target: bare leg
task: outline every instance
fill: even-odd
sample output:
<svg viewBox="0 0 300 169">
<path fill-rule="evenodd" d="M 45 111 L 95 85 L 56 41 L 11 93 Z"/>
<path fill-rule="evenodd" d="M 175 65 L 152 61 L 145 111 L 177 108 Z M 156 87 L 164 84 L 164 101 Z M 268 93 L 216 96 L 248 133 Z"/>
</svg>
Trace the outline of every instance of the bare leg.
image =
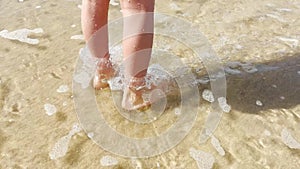
<svg viewBox="0 0 300 169">
<path fill-rule="evenodd" d="M 142 97 L 143 90 L 137 90 L 140 86 L 144 86 L 145 82 L 144 78 L 147 74 L 147 70 L 151 56 L 151 51 L 153 43 L 153 31 L 154 23 L 153 19 L 154 5 L 154 0 L 121 0 L 121 4 L 124 21 L 124 27 L 123 52 L 125 64 L 125 77 L 128 82 L 128 87 L 124 91 L 123 99 L 122 104 L 123 108 L 130 110 L 142 108 L 149 105 L 149 103 L 145 103 Z"/>
<path fill-rule="evenodd" d="M 86 41 L 92 55 L 95 57 L 99 58 L 99 59 L 93 85 L 95 89 L 99 89 L 109 86 L 105 80 L 113 76 L 114 72 L 113 68 L 109 59 L 108 40 L 108 30 L 107 28 L 108 16 L 109 0 L 82 0 L 82 11 L 81 16 L 82 28 L 85 40 Z"/>
</svg>

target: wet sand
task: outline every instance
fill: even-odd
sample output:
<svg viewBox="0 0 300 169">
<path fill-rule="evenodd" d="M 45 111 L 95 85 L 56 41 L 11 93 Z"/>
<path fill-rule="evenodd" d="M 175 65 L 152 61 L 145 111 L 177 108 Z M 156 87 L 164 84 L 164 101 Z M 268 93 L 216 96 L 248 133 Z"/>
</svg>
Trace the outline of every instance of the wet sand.
<svg viewBox="0 0 300 169">
<path fill-rule="evenodd" d="M 197 168 L 197 162 L 190 156 L 190 147 L 210 154 L 216 159 L 213 168 L 300 168 L 300 149 L 289 148 L 282 139 L 282 130 L 287 129 L 294 138 L 300 142 L 300 42 L 300 3 L 296 0 L 268 0 L 264 1 L 254 0 L 246 2 L 239 0 L 170 1 L 158 1 L 156 5 L 157 12 L 175 15 L 199 25 L 199 29 L 208 39 L 226 67 L 230 62 L 249 62 L 259 70 L 251 74 L 240 69 L 234 68 L 242 71 L 238 74 L 227 73 L 227 99 L 232 109 L 230 113 L 225 113 L 218 128 L 213 134 L 219 141 L 225 152 L 224 156 L 220 155 L 212 145 L 210 140 L 203 144 L 199 144 L 199 136 L 209 109 L 209 103 L 201 100 L 196 124 L 186 138 L 175 148 L 161 155 L 152 158 L 135 160 L 120 157 L 103 150 L 92 141 L 83 131 L 76 133 L 71 137 L 66 155 L 56 160 L 51 160 L 49 154 L 59 139 L 67 135 L 78 121 L 73 102 L 72 89 L 73 72 L 78 58 L 78 51 L 86 44 L 81 40 L 71 39 L 72 35 L 81 35 L 79 1 L 75 0 L 29 1 L 20 2 L 16 1 L 1 0 L 0 31 L 5 30 L 12 31 L 24 28 L 32 29 L 43 28 L 43 33 L 29 36 L 40 40 L 37 45 L 33 45 L 0 37 L 0 153 L 0 168 L 122 168 L 126 169 L 135 168 L 139 165 L 143 168 L 185 168 L 192 169 Z M 202 66 L 193 62 L 195 58 L 191 50 L 182 46 L 172 50 L 181 57 L 184 62 L 194 68 Z M 98 105 L 105 108 L 108 113 L 117 114 L 112 101 L 103 102 L 103 100 L 111 100 L 111 95 L 107 89 L 97 95 Z M 100 160 L 103 156 L 110 156 L 117 159 L 118 164 L 107 167 L 102 166 Z M 121 127 L 121 120 L 108 115 L 107 117 L 115 129 L 125 133 L 129 131 Z M 57 112 L 51 116 L 47 115 L 43 105 L 48 103 L 56 106 Z M 126 133 L 139 137 L 146 135 L 151 137 L 151 131 L 146 131 L 147 127 L 143 125 L 137 133 Z M 119 6 L 111 6 L 110 19 L 121 17 Z M 67 85 L 70 89 L 66 92 L 60 93 L 56 90 L 62 85 Z M 206 89 L 210 89 L 209 84 L 199 84 L 199 93 Z M 169 126 L 173 119 L 161 121 L 161 127 Z M 165 117 L 176 108 L 175 104 L 161 118 Z M 163 46 L 162 41 L 155 41 L 155 47 Z M 203 74 L 199 74 L 197 78 L 201 78 Z M 262 105 L 256 103 L 260 101 Z"/>
</svg>

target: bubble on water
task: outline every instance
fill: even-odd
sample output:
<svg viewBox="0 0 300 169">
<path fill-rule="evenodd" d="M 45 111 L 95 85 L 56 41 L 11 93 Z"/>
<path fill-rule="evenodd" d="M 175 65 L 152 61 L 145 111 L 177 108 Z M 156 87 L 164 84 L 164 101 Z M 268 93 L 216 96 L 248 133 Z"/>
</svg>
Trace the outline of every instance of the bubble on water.
<svg viewBox="0 0 300 169">
<path fill-rule="evenodd" d="M 180 114 L 181 116 L 181 109 L 180 108 L 176 108 L 174 109 L 175 115 L 179 116 Z"/>
<path fill-rule="evenodd" d="M 67 102 L 65 100 L 62 105 L 65 106 L 67 106 Z"/>
<path fill-rule="evenodd" d="M 10 32 L 8 30 L 4 30 L 0 31 L 0 36 L 7 39 L 14 40 L 18 40 L 18 41 L 30 44 L 35 45 L 39 43 L 39 41 L 38 39 L 34 39 L 28 38 L 28 35 L 34 33 L 38 34 L 39 33 L 43 33 L 43 29 L 41 28 L 37 28 L 32 30 L 24 28 L 25 29 L 21 29 Z"/>
<path fill-rule="evenodd" d="M 234 46 L 237 47 L 235 48 L 239 50 L 243 48 L 244 47 L 239 44 L 238 44 Z"/>
<path fill-rule="evenodd" d="M 93 138 L 94 137 L 94 133 L 92 132 L 90 132 L 86 135 L 90 138 Z"/>
<path fill-rule="evenodd" d="M 210 154 L 199 150 L 193 149 L 195 148 L 190 148 L 189 153 L 191 157 L 195 160 L 196 160 L 198 168 L 201 169 L 209 169 L 213 168 L 213 165 L 215 161 L 215 158 Z"/>
<path fill-rule="evenodd" d="M 256 100 L 256 105 L 259 106 L 263 106 L 263 104 L 260 100 Z"/>
<path fill-rule="evenodd" d="M 41 6 L 37 6 L 34 8 L 38 9 L 42 7 Z"/>
<path fill-rule="evenodd" d="M 18 2 L 24 2 L 24 0 L 18 0 Z"/>
<path fill-rule="evenodd" d="M 80 9 L 82 9 L 82 5 L 81 6 L 80 4 L 76 6 Z"/>
<path fill-rule="evenodd" d="M 159 169 L 160 167 L 160 163 L 158 162 L 156 162 L 156 167 Z"/>
<path fill-rule="evenodd" d="M 214 98 L 213 94 L 210 90 L 206 89 L 204 89 L 204 91 L 202 93 L 202 98 L 207 101 L 212 103 L 213 101 L 214 103 Z"/>
<path fill-rule="evenodd" d="M 300 71 L 297 71 L 297 74 L 300 75 Z"/>
<path fill-rule="evenodd" d="M 77 26 L 74 24 L 72 24 L 71 27 L 74 28 Z"/>
<path fill-rule="evenodd" d="M 284 96 L 280 96 L 281 101 L 282 100 L 285 100 L 285 97 Z"/>
<path fill-rule="evenodd" d="M 59 86 L 59 87 L 56 91 L 59 93 L 64 93 L 68 91 L 69 89 L 70 88 L 66 85 L 63 85 Z"/>
<path fill-rule="evenodd" d="M 281 133 L 281 138 L 284 144 L 288 146 L 289 148 L 294 149 L 300 149 L 300 143 L 298 141 L 297 142 L 293 136 L 292 136 L 287 128 L 284 128 Z"/>
<path fill-rule="evenodd" d="M 269 136 L 271 135 L 271 132 L 267 130 L 265 130 L 264 133 L 264 135 Z"/>
<path fill-rule="evenodd" d="M 74 35 L 70 37 L 70 39 L 77 40 L 84 40 L 84 36 L 82 35 Z"/>
<path fill-rule="evenodd" d="M 116 158 L 109 156 L 105 156 L 101 158 L 100 162 L 102 166 L 114 166 L 118 164 L 118 160 Z"/>
<path fill-rule="evenodd" d="M 227 101 L 225 97 L 221 97 L 217 99 L 219 100 L 218 101 L 219 105 L 224 112 L 229 113 L 231 109 L 231 106 L 227 104 Z"/>
<path fill-rule="evenodd" d="M 211 143 L 216 150 L 219 154 L 219 155 L 224 156 L 225 154 L 225 152 L 220 143 L 218 139 L 214 136 L 212 136 L 211 139 Z"/>
<path fill-rule="evenodd" d="M 114 0 L 110 0 L 110 5 L 115 6 L 119 5 L 119 3 Z"/>
<path fill-rule="evenodd" d="M 82 130 L 79 124 L 77 123 L 73 125 L 72 130 L 67 134 L 69 135 L 64 136 L 58 140 L 55 144 L 51 151 L 50 150 L 49 156 L 51 160 L 55 160 L 64 156 L 65 156 L 68 150 L 69 143 L 73 135 L 81 131 Z"/>
<path fill-rule="evenodd" d="M 50 116 L 56 113 L 57 111 L 57 109 L 54 105 L 50 104 L 46 103 L 48 104 L 44 104 L 44 108 L 46 112 L 46 114 Z"/>
</svg>

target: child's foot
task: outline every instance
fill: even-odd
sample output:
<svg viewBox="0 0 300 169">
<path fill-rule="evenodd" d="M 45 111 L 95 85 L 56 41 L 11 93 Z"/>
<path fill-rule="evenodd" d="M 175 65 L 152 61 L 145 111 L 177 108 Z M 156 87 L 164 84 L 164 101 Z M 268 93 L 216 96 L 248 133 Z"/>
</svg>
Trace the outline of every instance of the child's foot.
<svg viewBox="0 0 300 169">
<path fill-rule="evenodd" d="M 145 100 L 143 97 L 146 93 L 150 93 L 154 88 L 154 86 L 151 86 L 149 90 L 146 85 L 145 79 L 144 77 L 142 78 L 134 78 L 130 81 L 128 85 L 124 90 L 122 102 L 122 107 L 127 110 L 144 110 L 149 108 L 151 104 L 151 101 L 148 99 L 149 100 Z"/>
<path fill-rule="evenodd" d="M 109 57 L 105 58 L 102 58 L 98 60 L 95 76 L 93 80 L 93 87 L 97 90 L 103 89 L 109 86 L 108 82 L 106 81 L 108 80 L 114 76 L 115 72 L 115 71 L 110 60 L 109 61 Z"/>
<path fill-rule="evenodd" d="M 155 85 L 153 82 L 152 76 L 147 76 L 145 77 L 139 78 L 135 78 L 135 77 L 129 82 L 127 87 L 124 90 L 122 102 L 122 107 L 127 110 L 139 110 L 143 111 L 149 108 L 150 108 L 151 104 L 163 98 L 168 92 L 169 85 L 173 85 L 168 80 L 164 80 L 159 82 Z M 145 80 L 148 79 L 148 81 Z"/>
</svg>

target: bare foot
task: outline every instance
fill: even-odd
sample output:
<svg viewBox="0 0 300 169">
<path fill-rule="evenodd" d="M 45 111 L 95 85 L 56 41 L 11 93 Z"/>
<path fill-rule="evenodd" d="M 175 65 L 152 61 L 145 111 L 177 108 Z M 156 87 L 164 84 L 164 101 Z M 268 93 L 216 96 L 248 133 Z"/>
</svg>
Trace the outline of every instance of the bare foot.
<svg viewBox="0 0 300 169">
<path fill-rule="evenodd" d="M 158 100 L 160 98 L 156 96 L 152 96 L 152 91 L 153 91 L 158 88 L 158 87 L 152 84 L 150 85 L 146 85 L 146 82 L 145 77 L 141 78 L 135 78 L 135 77 L 129 82 L 128 87 L 127 86 L 124 90 L 122 102 L 122 107 L 127 110 L 139 110 L 143 111 L 149 108 L 150 108 L 151 104 Z"/>
<path fill-rule="evenodd" d="M 103 58 L 99 59 L 98 64 L 97 62 L 97 67 L 94 79 L 93 80 L 93 87 L 97 90 L 103 89 L 109 86 L 108 82 L 106 81 L 108 80 L 114 76 L 115 72 L 115 71 L 110 60 L 109 61 L 109 57 L 105 57 L 107 58 Z"/>
<path fill-rule="evenodd" d="M 149 101 L 145 101 L 142 96 L 143 96 L 143 93 L 146 92 L 146 85 L 144 77 L 142 78 L 134 78 L 136 77 L 132 78 L 128 85 L 124 90 L 122 102 L 122 107 L 127 110 L 131 110 L 144 109 L 148 108 L 150 106 L 150 102 Z"/>
</svg>

